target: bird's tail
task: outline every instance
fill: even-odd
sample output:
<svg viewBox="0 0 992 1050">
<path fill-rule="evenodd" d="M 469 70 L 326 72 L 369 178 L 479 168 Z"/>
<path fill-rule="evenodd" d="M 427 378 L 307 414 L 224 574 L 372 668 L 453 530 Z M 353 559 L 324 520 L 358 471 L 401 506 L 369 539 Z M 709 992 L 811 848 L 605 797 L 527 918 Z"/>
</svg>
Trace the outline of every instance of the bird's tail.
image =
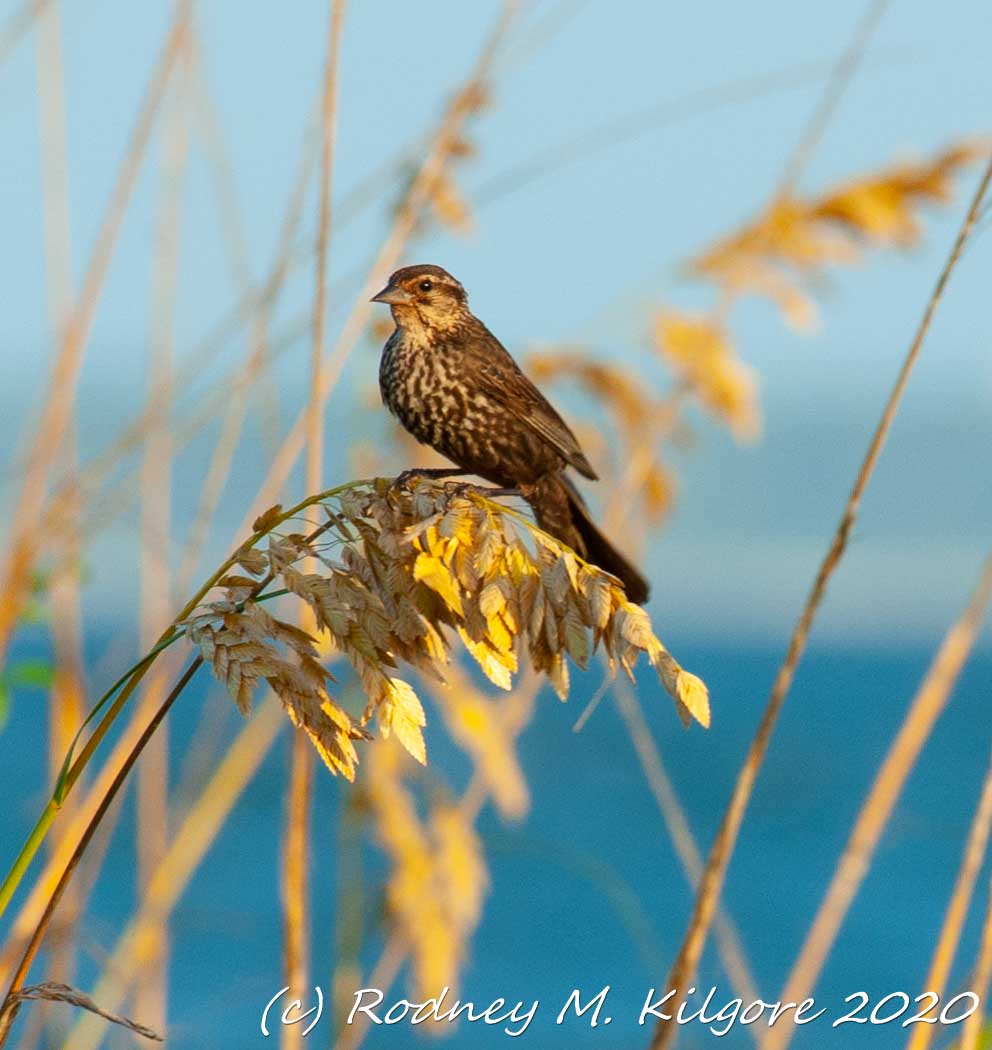
<svg viewBox="0 0 992 1050">
<path fill-rule="evenodd" d="M 644 577 L 613 545 L 596 526 L 584 501 L 578 491 L 564 474 L 549 475 L 536 485 L 531 501 L 537 522 L 541 528 L 574 549 L 587 560 L 620 579 L 630 600 L 637 604 L 645 604 L 649 595 L 649 585 Z"/>
</svg>

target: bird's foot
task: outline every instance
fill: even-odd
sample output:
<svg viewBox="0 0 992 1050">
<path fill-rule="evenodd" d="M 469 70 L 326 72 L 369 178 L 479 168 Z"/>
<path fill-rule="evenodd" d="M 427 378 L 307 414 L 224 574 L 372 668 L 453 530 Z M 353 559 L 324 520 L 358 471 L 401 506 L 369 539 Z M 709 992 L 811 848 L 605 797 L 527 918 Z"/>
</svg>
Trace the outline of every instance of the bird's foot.
<svg viewBox="0 0 992 1050">
<path fill-rule="evenodd" d="M 416 479 L 425 479 L 440 480 L 452 477 L 466 476 L 469 472 L 455 468 L 410 468 L 401 472 L 393 481 L 391 487 L 396 488 L 409 488 L 411 483 Z"/>
<path fill-rule="evenodd" d="M 523 497 L 520 489 L 514 488 L 482 486 L 467 482 L 461 482 L 447 487 L 447 493 L 448 501 L 458 498 L 464 498 L 470 495 L 478 495 L 488 499 L 495 499 L 503 497 Z"/>
</svg>

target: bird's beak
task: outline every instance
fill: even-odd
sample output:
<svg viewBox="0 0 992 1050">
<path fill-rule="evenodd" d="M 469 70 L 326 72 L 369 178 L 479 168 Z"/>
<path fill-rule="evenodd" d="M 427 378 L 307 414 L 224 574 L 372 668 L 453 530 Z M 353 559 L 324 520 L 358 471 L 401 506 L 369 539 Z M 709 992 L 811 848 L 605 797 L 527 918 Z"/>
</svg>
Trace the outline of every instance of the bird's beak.
<svg viewBox="0 0 992 1050">
<path fill-rule="evenodd" d="M 401 288 L 388 285 L 374 296 L 370 301 L 390 305 L 404 305 L 413 302 L 413 296 L 407 291 Z"/>
</svg>

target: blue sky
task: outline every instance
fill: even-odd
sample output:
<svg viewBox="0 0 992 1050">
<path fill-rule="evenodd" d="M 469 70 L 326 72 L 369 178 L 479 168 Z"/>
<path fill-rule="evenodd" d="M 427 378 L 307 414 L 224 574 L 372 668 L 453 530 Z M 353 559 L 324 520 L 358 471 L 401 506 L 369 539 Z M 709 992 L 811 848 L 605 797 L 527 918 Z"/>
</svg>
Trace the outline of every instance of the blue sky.
<svg viewBox="0 0 992 1050">
<path fill-rule="evenodd" d="M 745 304 L 731 322 L 742 356 L 760 375 L 765 421 L 762 442 L 744 449 L 701 420 L 696 446 L 680 459 L 681 491 L 677 515 L 650 553 L 657 617 L 677 633 L 719 631 L 778 636 L 800 605 L 880 409 L 951 241 L 978 172 L 971 171 L 953 207 L 929 216 L 924 241 L 912 254 L 870 253 L 856 270 L 836 273 L 826 290 L 819 331 L 799 337 L 764 304 Z M 655 128 L 479 207 L 470 236 L 434 230 L 409 258 L 441 262 L 463 279 L 475 310 L 518 353 L 532 342 L 585 341 L 601 353 L 622 358 L 643 344 L 653 308 L 663 302 L 688 307 L 706 304 L 705 292 L 673 278 L 678 263 L 755 212 L 770 194 L 823 86 L 813 81 Z M 829 61 L 846 45 L 864 3 L 628 3 L 536 3 L 498 71 L 492 105 L 472 131 L 479 155 L 458 176 L 468 196 L 542 151 L 659 104 L 734 80 Z M 992 321 L 986 308 L 991 243 L 987 233 L 974 241 L 941 309 L 822 622 L 824 637 L 894 640 L 933 637 L 962 602 L 981 559 L 992 512 L 989 472 Z M 992 72 L 987 57 L 989 10 L 982 0 L 933 5 L 909 0 L 890 4 L 865 61 L 801 181 L 805 192 L 900 158 L 926 155 L 961 137 L 989 130 Z M 279 6 L 203 0 L 198 9 L 205 73 L 226 131 L 254 273 L 261 276 L 272 254 L 323 63 L 325 3 L 309 0 Z M 335 186 L 337 201 L 432 125 L 453 83 L 468 70 L 497 5 L 444 0 L 428 5 L 352 2 L 346 15 Z M 63 7 L 73 245 L 77 276 L 95 235 L 136 107 L 171 14 L 169 3 L 66 0 Z M 9 449 L 32 414 L 50 354 L 41 230 L 34 39 L 28 37 L 0 68 L 0 198 L 7 258 L 0 326 L 0 428 Z M 82 377 L 81 424 L 83 452 L 98 450 L 142 400 L 161 150 L 156 142 L 148 156 L 101 302 Z M 187 180 L 176 354 L 182 359 L 232 302 L 207 163 L 197 142 Z M 379 419 L 364 408 L 378 355 L 367 341 L 359 346 L 328 411 L 328 484 L 349 470 L 334 454 L 341 435 L 381 433 Z M 385 200 L 331 239 L 332 336 L 389 217 Z M 259 463 L 239 459 L 212 554 L 220 555 L 259 478 Z M 304 340 L 290 350 L 277 373 L 284 427 L 305 397 L 308 346 Z M 91 604 L 110 613 L 128 607 L 131 585 L 97 570 L 90 588 Z M 181 489 L 194 494 L 209 442 L 197 442 L 176 466 Z M 307 268 L 292 283 L 278 316 L 285 321 L 308 307 L 312 282 Z M 97 566 L 135 532 L 130 517 L 101 539 L 92 556 Z M 545 43 L 531 47 L 529 26 L 557 28 Z M 226 350 L 230 361 L 245 348 L 239 340 Z M 21 5 L 4 0 L 0 20 Z"/>
</svg>

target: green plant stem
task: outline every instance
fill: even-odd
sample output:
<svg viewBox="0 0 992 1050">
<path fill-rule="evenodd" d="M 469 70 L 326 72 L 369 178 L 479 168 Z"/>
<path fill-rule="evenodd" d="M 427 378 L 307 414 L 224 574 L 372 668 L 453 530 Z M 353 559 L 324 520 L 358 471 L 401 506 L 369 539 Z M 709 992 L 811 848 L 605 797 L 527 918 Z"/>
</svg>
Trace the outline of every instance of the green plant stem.
<svg viewBox="0 0 992 1050">
<path fill-rule="evenodd" d="M 44 841 L 62 805 L 126 703 L 160 653 L 186 633 L 178 625 L 190 616 L 206 595 L 236 564 L 241 553 L 256 544 L 280 525 L 310 507 L 351 489 L 374 484 L 381 479 L 363 479 L 350 482 L 308 497 L 280 514 L 261 529 L 256 529 L 245 543 L 218 568 L 187 603 L 153 648 L 112 686 L 95 705 L 80 728 L 80 733 L 119 689 L 119 694 L 96 727 L 76 759 L 72 761 L 72 754 L 79 734 L 70 747 L 51 798 L 24 843 L 0 888 L 0 917 L 4 913 L 33 859 Z M 263 600 L 276 597 L 285 591 L 255 596 Z M 314 536 L 320 535 L 334 522 L 329 522 L 318 528 Z M 271 575 L 259 583 L 259 591 L 271 582 Z"/>
<path fill-rule="evenodd" d="M 249 540 L 227 559 L 187 604 L 153 649 L 105 694 L 87 718 L 87 723 L 121 684 L 126 682 L 120 694 L 102 719 L 81 753 L 65 774 L 63 792 L 59 798 L 54 794 L 17 858 L 11 871 L 0 890 L 4 907 L 8 903 L 49 829 L 66 795 L 78 779 L 100 741 L 148 669 L 162 650 L 186 632 L 178 625 L 192 613 L 206 595 L 236 563 L 244 550 L 255 545 L 261 538 L 308 507 L 338 495 L 345 490 L 375 483 L 365 480 L 349 483 L 307 498 L 253 532 Z M 125 759 L 90 820 L 49 899 L 12 979 L 0 1011 L 0 1047 L 4 1046 L 20 1006 L 18 995 L 60 899 L 91 839 L 138 758 L 175 701 L 203 663 L 203 656 L 197 655 L 169 693 Z M 328 520 L 311 532 L 307 538 L 310 543 L 337 523 L 337 517 L 331 514 Z M 258 599 L 275 576 L 271 572 L 256 585 L 252 599 Z M 273 591 L 263 597 L 273 598 L 286 591 Z"/>
<path fill-rule="evenodd" d="M 139 739 L 125 760 L 89 822 L 48 901 L 44 912 L 13 976 L 0 1013 L 0 1047 L 4 1046 L 20 1006 L 19 992 L 60 899 L 89 843 L 145 746 L 152 737 L 171 707 L 203 662 L 202 656 L 197 655 L 178 680 L 142 733 Z"/>
</svg>

